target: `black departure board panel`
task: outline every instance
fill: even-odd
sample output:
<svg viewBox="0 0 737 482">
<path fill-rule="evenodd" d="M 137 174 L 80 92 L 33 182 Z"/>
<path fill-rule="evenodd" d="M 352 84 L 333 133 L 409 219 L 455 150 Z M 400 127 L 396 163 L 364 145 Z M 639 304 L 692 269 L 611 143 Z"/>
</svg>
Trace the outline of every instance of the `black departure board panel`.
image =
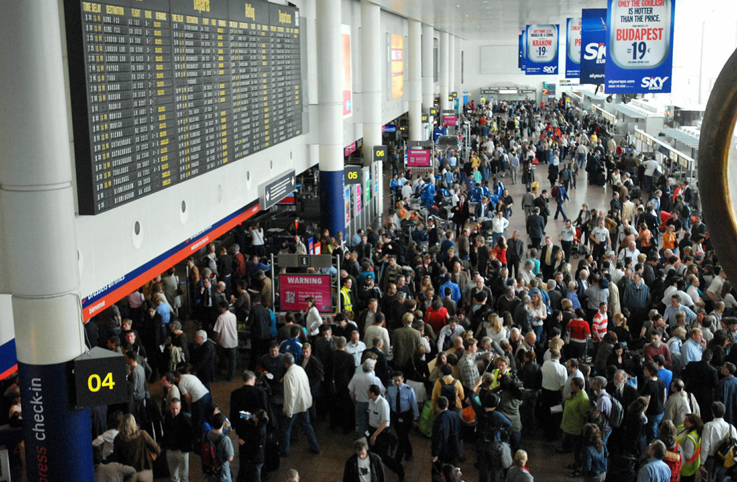
<svg viewBox="0 0 737 482">
<path fill-rule="evenodd" d="M 80 214 L 89 215 L 100 213 L 256 153 L 302 133 L 302 102 L 299 9 L 261 1 L 227 0 L 109 0 L 104 3 L 64 1 L 65 8 L 79 207 Z"/>
</svg>

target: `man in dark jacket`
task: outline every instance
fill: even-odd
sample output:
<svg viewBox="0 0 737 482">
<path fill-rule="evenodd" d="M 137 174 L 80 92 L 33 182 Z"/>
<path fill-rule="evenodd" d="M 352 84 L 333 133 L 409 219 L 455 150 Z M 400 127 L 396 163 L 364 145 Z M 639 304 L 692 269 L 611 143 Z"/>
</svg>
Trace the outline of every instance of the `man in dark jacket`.
<svg viewBox="0 0 737 482">
<path fill-rule="evenodd" d="M 545 222 L 542 216 L 541 217 L 539 207 L 534 207 L 531 215 L 527 218 L 526 225 L 527 234 L 530 238 L 532 247 L 539 249 L 544 235 Z"/>
<path fill-rule="evenodd" d="M 448 405 L 449 403 L 446 397 L 442 396 L 437 399 L 437 405 L 438 413 L 433 423 L 431 449 L 432 462 L 439 468 L 445 463 L 454 464 L 459 459 L 463 457 L 463 452 L 460 440 L 461 432 L 461 420 L 459 415 L 454 411 L 448 411 Z"/>
<path fill-rule="evenodd" d="M 208 339 L 206 330 L 198 330 L 195 334 L 195 345 L 191 351 L 193 364 L 192 372 L 197 376 L 205 387 L 210 391 L 210 383 L 214 380 L 215 372 L 215 362 L 216 350 L 214 342 Z"/>
<path fill-rule="evenodd" d="M 193 447 L 192 430 L 192 422 L 189 415 L 181 411 L 182 405 L 180 399 L 174 398 L 169 403 L 168 411 L 164 417 L 163 430 L 162 448 L 166 449 L 166 457 L 167 463 L 172 480 L 179 480 L 180 474 L 184 477 L 188 477 L 189 473 L 189 452 L 191 452 Z"/>
<path fill-rule="evenodd" d="M 249 412 L 253 414 L 262 409 L 269 413 L 271 420 L 275 420 L 270 412 L 270 407 L 266 391 L 260 386 L 256 386 L 256 377 L 253 371 L 247 370 L 242 373 L 244 385 L 231 393 L 230 404 L 230 413 L 229 418 L 237 434 L 242 438 L 245 434 L 245 429 L 241 426 L 243 421 L 240 416 L 241 411 Z"/>
<path fill-rule="evenodd" d="M 268 353 L 268 346 L 271 339 L 271 334 L 270 330 L 271 322 L 271 315 L 268 309 L 261 304 L 261 296 L 256 294 L 251 297 L 252 306 L 249 320 L 252 344 L 251 368 L 255 367 L 257 362 L 262 355 Z"/>
<path fill-rule="evenodd" d="M 692 361 L 685 367 L 681 375 L 686 387 L 687 392 L 692 393 L 700 407 L 710 407 L 714 399 L 714 392 L 718 387 L 718 375 L 717 371 L 711 364 L 714 352 L 710 349 L 706 349 L 703 353 L 701 361 Z M 702 417 L 705 422 L 712 420 L 712 414 L 705 408 L 702 412 Z"/>
<path fill-rule="evenodd" d="M 368 443 L 366 438 L 360 438 L 353 443 L 355 453 L 347 459 L 345 466 L 343 478 L 343 482 L 360 482 L 363 480 L 362 476 L 369 475 L 370 482 L 384 482 L 386 479 L 383 464 L 379 455 L 368 451 Z M 359 468 L 359 459 L 362 461 L 369 460 L 369 468 Z M 361 472 L 368 469 L 367 473 Z"/>
<path fill-rule="evenodd" d="M 514 230 L 512 237 L 507 240 L 507 261 L 509 269 L 509 274 L 514 277 L 519 276 L 519 265 L 524 256 L 525 247 L 523 242 L 519 237 L 519 232 Z"/>
<path fill-rule="evenodd" d="M 458 204 L 453 209 L 453 215 L 452 219 L 455 224 L 458 232 L 463 227 L 470 216 L 469 206 L 469 202 L 466 198 L 465 194 L 461 193 Z"/>
</svg>

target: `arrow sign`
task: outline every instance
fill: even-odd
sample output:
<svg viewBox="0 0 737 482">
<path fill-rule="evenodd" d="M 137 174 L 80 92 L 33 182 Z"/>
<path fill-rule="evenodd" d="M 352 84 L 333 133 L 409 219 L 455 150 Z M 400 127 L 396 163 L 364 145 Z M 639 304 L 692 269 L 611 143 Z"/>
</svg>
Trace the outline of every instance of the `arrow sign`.
<svg viewBox="0 0 737 482">
<path fill-rule="evenodd" d="M 260 209 L 264 210 L 268 209 L 292 193 L 296 190 L 295 175 L 294 170 L 290 170 L 285 172 L 279 176 L 263 184 L 259 185 L 259 195 Z"/>
</svg>

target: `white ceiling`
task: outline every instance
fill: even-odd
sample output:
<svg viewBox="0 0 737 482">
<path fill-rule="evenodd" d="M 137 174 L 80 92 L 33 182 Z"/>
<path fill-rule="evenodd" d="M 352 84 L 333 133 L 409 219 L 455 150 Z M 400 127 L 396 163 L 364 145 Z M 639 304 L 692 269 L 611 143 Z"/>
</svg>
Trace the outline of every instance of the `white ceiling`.
<svg viewBox="0 0 737 482">
<path fill-rule="evenodd" d="M 514 42 L 525 25 L 537 23 L 557 23 L 564 26 L 567 17 L 580 16 L 582 8 L 606 8 L 607 0 L 371 0 L 385 9 L 404 17 L 411 18 L 433 25 L 436 29 L 449 32 L 459 37 L 470 40 L 494 38 Z"/>
</svg>

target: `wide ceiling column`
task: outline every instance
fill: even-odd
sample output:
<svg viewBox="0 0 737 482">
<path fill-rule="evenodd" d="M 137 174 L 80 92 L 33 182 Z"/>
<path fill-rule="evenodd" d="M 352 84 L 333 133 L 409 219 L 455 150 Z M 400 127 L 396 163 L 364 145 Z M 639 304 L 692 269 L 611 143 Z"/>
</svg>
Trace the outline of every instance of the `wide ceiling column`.
<svg viewBox="0 0 737 482">
<path fill-rule="evenodd" d="M 418 141 L 423 140 L 422 122 L 421 118 L 422 112 L 422 82 L 421 59 L 421 49 L 422 27 L 420 22 L 409 18 L 409 40 L 408 38 L 409 48 L 408 56 L 409 64 L 409 139 L 413 141 Z"/>
<path fill-rule="evenodd" d="M 440 32 L 440 38 L 439 61 L 440 67 L 439 71 L 440 91 L 440 102 L 441 110 L 448 110 L 450 105 L 448 100 L 449 92 L 449 69 L 450 47 L 449 34 L 446 32 Z"/>
</svg>

